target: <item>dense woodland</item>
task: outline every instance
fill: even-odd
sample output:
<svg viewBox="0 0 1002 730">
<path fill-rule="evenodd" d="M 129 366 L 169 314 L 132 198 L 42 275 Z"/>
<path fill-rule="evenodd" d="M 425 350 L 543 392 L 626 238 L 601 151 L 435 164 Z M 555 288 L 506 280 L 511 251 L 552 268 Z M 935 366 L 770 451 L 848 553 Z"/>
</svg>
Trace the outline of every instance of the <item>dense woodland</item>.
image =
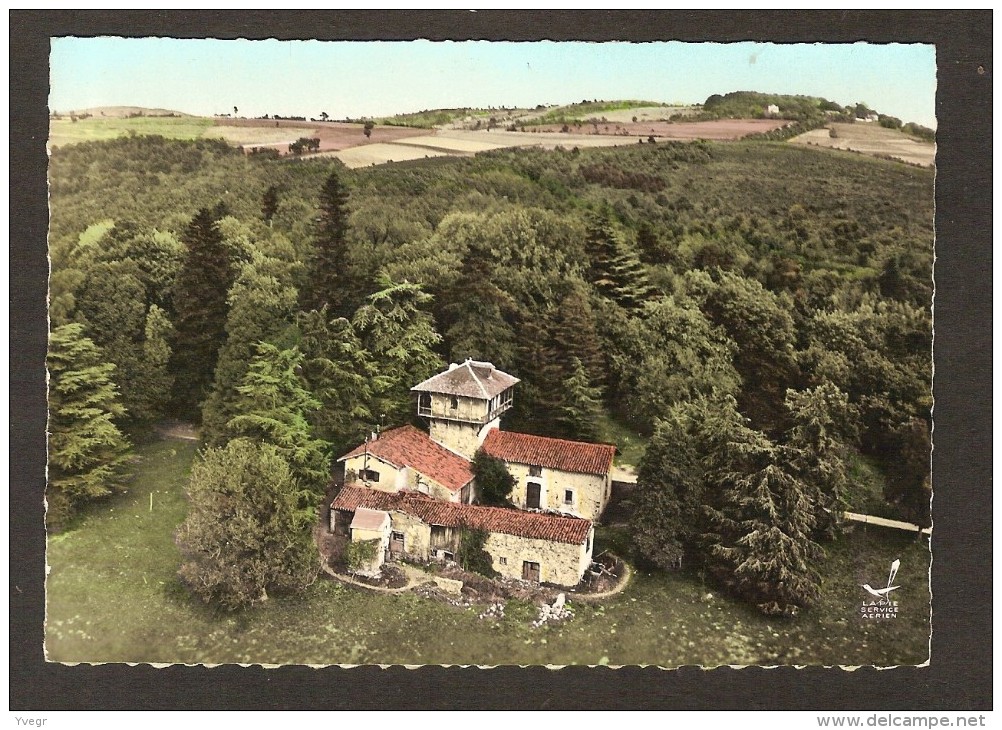
<svg viewBox="0 0 1002 730">
<path fill-rule="evenodd" d="M 817 593 L 816 557 L 840 531 L 851 464 L 864 457 L 879 465 L 886 499 L 904 519 L 929 524 L 929 498 L 933 173 L 902 164 L 768 142 L 642 144 L 614 149 L 508 150 L 350 171 L 331 159 L 282 161 L 245 155 L 216 140 L 179 141 L 137 136 L 54 149 L 51 159 L 50 526 L 65 527 L 82 505 L 114 490 L 126 473 L 129 442 L 164 418 L 197 421 L 209 450 L 190 482 L 191 514 L 179 534 L 184 580 L 198 595 L 231 607 L 304 583 L 308 550 L 300 539 L 283 542 L 290 555 L 277 560 L 265 534 L 305 533 L 327 484 L 330 463 L 378 423 L 388 427 L 414 418 L 409 388 L 451 361 L 472 357 L 491 361 L 522 379 L 506 429 L 592 440 L 605 413 L 650 439 L 640 466 L 633 531 L 638 557 L 656 566 L 695 565 L 769 613 L 790 614 L 810 605 Z M 245 539 L 245 552 L 272 557 L 227 574 L 218 547 Z"/>
</svg>

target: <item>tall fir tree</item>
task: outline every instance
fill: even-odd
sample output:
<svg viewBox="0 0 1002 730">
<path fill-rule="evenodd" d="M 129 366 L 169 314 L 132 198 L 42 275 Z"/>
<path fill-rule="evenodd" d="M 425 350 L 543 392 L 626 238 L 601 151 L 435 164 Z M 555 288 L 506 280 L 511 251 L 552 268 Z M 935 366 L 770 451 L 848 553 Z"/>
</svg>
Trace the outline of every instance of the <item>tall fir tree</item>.
<svg viewBox="0 0 1002 730">
<path fill-rule="evenodd" d="M 556 421 L 568 438 L 589 441 L 597 441 L 599 437 L 598 421 L 602 416 L 601 391 L 591 384 L 589 375 L 578 358 L 572 357 L 569 376 L 563 382 L 561 403 Z"/>
<path fill-rule="evenodd" d="M 646 271 L 634 247 L 627 244 L 621 232 L 614 227 L 605 213 L 592 218 L 588 225 L 585 249 L 590 260 L 585 274 L 599 295 L 612 300 L 628 311 L 638 310 L 652 294 Z"/>
<path fill-rule="evenodd" d="M 141 399 L 137 406 L 139 410 L 136 417 L 149 423 L 163 418 L 167 411 L 173 387 L 173 377 L 169 370 L 171 354 L 170 342 L 173 335 L 173 327 L 166 313 L 154 303 L 147 313 L 145 324 L 141 358 L 142 366 L 139 390 Z"/>
<path fill-rule="evenodd" d="M 73 323 L 56 328 L 50 335 L 47 363 L 49 375 L 48 474 L 46 523 L 57 530 L 86 502 L 110 495 L 122 479 L 130 446 L 115 422 L 125 414 L 113 379 L 115 366 L 105 361 L 101 350 L 83 334 L 83 326 Z"/>
<path fill-rule="evenodd" d="M 710 573 L 729 591 L 755 604 L 764 614 L 793 616 L 813 604 L 819 596 L 820 578 L 816 565 L 824 553 L 813 538 L 816 512 L 808 487 L 782 465 L 776 446 L 762 434 L 742 425 L 725 445 L 721 466 L 711 477 L 710 487 L 716 496 L 707 510 L 707 530 L 704 535 L 705 555 Z"/>
<path fill-rule="evenodd" d="M 443 307 L 446 319 L 445 340 L 448 344 L 450 359 L 461 362 L 467 358 L 490 361 L 501 367 L 511 367 L 515 359 L 515 334 L 511 323 L 517 311 L 517 305 L 513 297 L 495 282 L 498 269 L 490 251 L 474 242 L 467 250 L 457 283 L 447 297 L 448 303 Z"/>
<path fill-rule="evenodd" d="M 296 305 L 297 291 L 292 285 L 288 264 L 257 253 L 250 263 L 244 265 L 237 280 L 231 288 L 226 326 L 226 340 L 220 349 L 214 376 L 213 389 L 202 410 L 202 436 L 211 445 L 220 446 L 229 438 L 226 425 L 238 413 L 237 404 L 241 399 L 238 390 L 254 356 L 259 342 L 277 343 L 289 328 Z"/>
<path fill-rule="evenodd" d="M 849 446 L 858 436 L 858 409 L 848 403 L 848 396 L 830 382 L 826 381 L 817 387 L 803 391 L 788 391 L 785 403 L 792 424 L 781 452 L 781 458 L 789 472 L 794 475 L 807 487 L 814 509 L 815 535 L 831 540 L 841 529 L 846 508 L 845 493 L 849 480 L 846 460 Z"/>
<path fill-rule="evenodd" d="M 305 498 L 314 501 L 325 493 L 330 477 L 329 447 L 325 442 L 314 437 L 308 418 L 309 414 L 321 407 L 321 403 L 306 388 L 300 374 L 303 357 L 297 348 L 282 350 L 268 343 L 260 343 L 238 390 L 240 396 L 235 409 L 237 413 L 227 425 L 230 434 L 274 446 L 278 453 L 287 463 Z"/>
<path fill-rule="evenodd" d="M 182 239 L 188 250 L 184 265 L 178 276 L 174 297 L 174 307 L 176 314 L 171 371 L 175 378 L 174 398 L 176 415 L 196 421 L 200 418 L 200 407 L 210 391 L 220 348 L 225 340 L 225 327 L 228 310 L 227 296 L 235 274 L 213 211 L 204 207 L 193 218 Z"/>
<path fill-rule="evenodd" d="M 386 386 L 349 321 L 343 318 L 331 318 L 326 307 L 297 315 L 296 322 L 299 333 L 299 349 L 303 352 L 302 375 L 310 391 L 322 404 L 320 408 L 311 412 L 308 417 L 318 437 L 333 444 L 334 452 L 339 454 L 361 441 L 375 423 L 372 413 L 373 394 L 384 390 Z"/>
<path fill-rule="evenodd" d="M 375 415 L 388 424 L 406 423 L 412 416 L 413 406 L 410 388 L 442 369 L 445 364 L 435 350 L 441 338 L 427 309 L 433 298 L 418 285 L 405 282 L 396 284 L 383 275 L 377 282 L 381 289 L 369 297 L 367 303 L 357 310 L 352 322 L 376 365 L 383 388 L 376 396 L 377 410 Z"/>
<path fill-rule="evenodd" d="M 339 316 L 350 316 L 354 300 L 352 293 L 359 286 L 350 277 L 347 235 L 349 192 L 342 182 L 338 170 L 333 170 L 322 186 L 319 197 L 319 209 L 316 221 L 312 252 L 308 263 L 307 280 L 300 289 L 300 307 L 303 311 L 316 310 L 326 306 L 332 314 Z"/>
</svg>

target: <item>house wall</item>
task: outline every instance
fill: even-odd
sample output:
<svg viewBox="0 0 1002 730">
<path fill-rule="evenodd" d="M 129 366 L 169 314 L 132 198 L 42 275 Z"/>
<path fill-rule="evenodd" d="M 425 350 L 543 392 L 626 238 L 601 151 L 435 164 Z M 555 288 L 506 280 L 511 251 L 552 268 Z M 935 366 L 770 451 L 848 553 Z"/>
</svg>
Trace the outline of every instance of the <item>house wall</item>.
<svg viewBox="0 0 1002 730">
<path fill-rule="evenodd" d="M 429 435 L 432 440 L 446 448 L 471 460 L 478 449 L 479 449 L 490 430 L 499 427 L 499 419 L 495 419 L 484 425 L 437 419 L 431 419 L 429 425 Z"/>
<path fill-rule="evenodd" d="M 376 572 L 384 562 L 386 553 L 389 545 L 389 523 L 385 523 L 385 528 L 378 530 L 373 530 L 354 528 L 351 529 L 351 538 L 352 542 L 358 542 L 370 540 L 379 540 L 379 547 L 373 560 L 362 572 Z"/>
<path fill-rule="evenodd" d="M 372 454 L 362 454 L 345 460 L 345 467 L 346 475 L 349 470 L 359 475 L 368 463 L 368 469 L 379 473 L 379 480 L 363 483 L 369 488 L 386 492 L 397 492 L 405 485 L 406 477 L 404 469 L 398 469 L 393 465 L 380 459 Z M 360 476 L 357 484 L 363 485 Z"/>
<path fill-rule="evenodd" d="M 421 561 L 430 561 L 430 537 L 431 529 L 429 525 L 423 522 L 418 518 L 403 512 L 393 511 L 391 515 L 391 530 L 395 532 L 402 532 L 404 536 L 404 554 Z"/>
<path fill-rule="evenodd" d="M 591 537 L 583 544 L 575 545 L 521 537 L 493 532 L 488 535 L 484 548 L 492 556 L 494 569 L 505 578 L 522 579 L 523 561 L 536 562 L 540 567 L 540 581 L 568 587 L 574 586 L 578 584 L 591 560 L 593 541 Z"/>
<path fill-rule="evenodd" d="M 457 408 L 452 408 L 452 396 L 443 394 L 431 393 L 431 410 L 430 417 L 434 418 L 457 419 L 482 423 L 487 414 L 488 401 L 484 399 L 474 398 L 463 396 L 456 396 Z"/>
<path fill-rule="evenodd" d="M 379 480 L 362 483 L 361 478 L 354 484 L 385 492 L 397 492 L 404 490 L 420 491 L 440 500 L 455 502 L 461 501 L 461 494 L 459 490 L 454 492 L 437 482 L 409 467 L 398 468 L 369 453 L 368 458 L 368 468 L 379 474 Z M 359 475 L 366 462 L 366 456 L 363 454 L 344 460 L 346 474 L 350 469 Z M 419 489 L 419 479 L 422 488 Z"/>
<path fill-rule="evenodd" d="M 529 476 L 529 465 L 506 462 L 509 470 L 516 482 L 512 495 L 512 502 L 520 508 L 526 509 L 527 483 L 532 482 L 541 484 L 540 507 L 596 521 L 600 518 L 610 496 L 611 483 L 608 474 L 604 476 L 569 472 L 542 467 L 540 476 Z M 573 490 L 573 498 L 571 504 L 565 504 L 564 497 L 567 489 Z"/>
</svg>

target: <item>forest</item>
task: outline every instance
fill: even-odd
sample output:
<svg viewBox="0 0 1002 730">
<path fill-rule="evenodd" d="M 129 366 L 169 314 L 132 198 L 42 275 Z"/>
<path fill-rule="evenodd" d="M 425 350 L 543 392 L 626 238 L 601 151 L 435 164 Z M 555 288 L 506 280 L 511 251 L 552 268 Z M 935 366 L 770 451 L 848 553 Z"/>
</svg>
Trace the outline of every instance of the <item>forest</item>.
<svg viewBox="0 0 1002 730">
<path fill-rule="evenodd" d="M 64 530 L 87 504 L 111 495 L 128 479 L 130 446 L 165 419 L 196 422 L 206 448 L 189 481 L 189 516 L 178 532 L 182 580 L 198 597 L 230 609 L 308 584 L 314 549 L 310 530 L 327 487 L 332 462 L 377 425 L 394 426 L 415 418 L 409 388 L 453 360 L 485 359 L 522 379 L 505 428 L 582 440 L 599 439 L 598 423 L 607 417 L 645 439 L 630 531 L 635 559 L 656 569 L 695 564 L 726 590 L 771 614 L 791 615 L 810 607 L 819 595 L 818 557 L 843 531 L 842 512 L 853 505 L 852 473 L 864 461 L 880 473 L 886 515 L 928 526 L 930 495 L 933 172 L 898 163 L 762 140 L 726 143 L 662 142 L 605 149 L 499 150 L 468 158 L 428 159 L 351 171 L 332 160 L 280 160 L 245 155 L 220 141 L 133 136 L 54 149 L 50 159 L 50 454 L 47 520 L 52 531 Z"/>
</svg>

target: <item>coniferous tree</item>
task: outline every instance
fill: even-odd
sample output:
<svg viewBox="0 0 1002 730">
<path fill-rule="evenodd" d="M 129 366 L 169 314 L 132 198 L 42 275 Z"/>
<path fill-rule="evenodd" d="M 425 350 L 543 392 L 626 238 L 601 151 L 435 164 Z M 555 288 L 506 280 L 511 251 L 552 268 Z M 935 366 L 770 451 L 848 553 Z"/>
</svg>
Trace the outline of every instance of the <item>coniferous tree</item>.
<svg viewBox="0 0 1002 730">
<path fill-rule="evenodd" d="M 828 381 L 818 387 L 802 391 L 788 391 L 785 403 L 793 425 L 787 434 L 786 441 L 781 451 L 781 458 L 789 473 L 797 477 L 806 487 L 814 507 L 816 532 L 820 536 L 831 540 L 840 530 L 846 505 L 844 494 L 849 482 L 845 460 L 849 444 L 854 442 L 858 434 L 858 410 L 850 404 L 846 395 Z"/>
<path fill-rule="evenodd" d="M 296 592 L 308 586 L 316 577 L 319 563 L 311 529 L 315 521 L 315 511 L 311 504 L 313 495 L 299 483 L 277 447 L 271 444 L 236 438 L 224 448 L 208 450 L 203 459 L 193 466 L 187 489 L 189 514 L 177 533 L 177 543 L 182 555 L 179 577 L 198 598 L 228 610 L 240 609 L 267 600 L 271 594 Z"/>
<path fill-rule="evenodd" d="M 173 377 L 168 369 L 171 356 L 170 342 L 173 335 L 173 327 L 165 312 L 153 303 L 147 313 L 144 331 L 144 339 L 142 347 L 142 367 L 138 390 L 141 397 L 136 418 L 147 421 L 154 421 L 161 418 L 165 415 L 170 399 L 173 386 Z"/>
<path fill-rule="evenodd" d="M 298 348 L 303 352 L 302 375 L 310 391 L 323 405 L 307 415 L 317 437 L 333 444 L 334 452 L 338 454 L 358 443 L 372 427 L 374 420 L 371 409 L 374 392 L 382 392 L 386 386 L 355 332 L 351 322 L 343 318 L 330 318 L 326 306 L 320 310 L 300 313 L 296 319 L 300 336 Z"/>
<path fill-rule="evenodd" d="M 572 373 L 571 359 L 576 358 L 581 362 L 591 384 L 601 387 L 606 381 L 602 348 L 597 331 L 595 316 L 583 285 L 575 286 L 561 299 L 554 316 L 552 338 L 566 378 Z"/>
<path fill-rule="evenodd" d="M 100 348 L 106 360 L 116 365 L 115 377 L 128 420 L 141 420 L 145 417 L 142 351 L 146 313 L 146 291 L 140 279 L 138 266 L 130 258 L 122 261 L 96 262 L 85 271 L 86 278 L 76 293 L 77 320 L 84 324 L 86 335 Z"/>
<path fill-rule="evenodd" d="M 120 484 L 129 450 L 129 443 L 115 423 L 125 414 L 113 379 L 115 366 L 105 361 L 100 349 L 84 335 L 81 324 L 68 324 L 57 328 L 50 334 L 48 355 L 49 391 L 47 525 L 57 528 L 63 526 L 77 508 L 88 501 L 108 496 Z"/>
<path fill-rule="evenodd" d="M 633 247 L 626 244 L 621 233 L 613 228 L 607 217 L 597 217 L 589 223 L 586 241 L 586 251 L 589 257 L 589 265 L 587 269 L 587 278 L 601 296 L 611 299 L 628 311 L 637 310 L 651 296 L 652 291 L 647 279 L 646 270 Z"/>
<path fill-rule="evenodd" d="M 300 292 L 300 304 L 303 311 L 319 309 L 326 305 L 331 313 L 340 316 L 349 316 L 353 298 L 351 294 L 357 287 L 357 282 L 353 282 L 349 273 L 348 246 L 347 241 L 348 219 L 347 205 L 349 194 L 336 170 L 329 175 L 321 189 L 319 199 L 319 211 L 315 227 L 312 251 L 308 265 L 307 279 Z"/>
<path fill-rule="evenodd" d="M 570 374 L 563 382 L 561 404 L 558 412 L 557 423 L 569 438 L 587 441 L 596 441 L 599 437 L 598 421 L 602 417 L 601 392 L 597 387 L 591 385 L 589 376 L 579 358 L 573 357 L 571 361 Z"/>
<path fill-rule="evenodd" d="M 262 197 L 262 216 L 264 220 L 270 227 L 273 219 L 278 210 L 280 201 L 279 196 L 279 188 L 275 185 L 270 185 L 265 191 Z"/>
<path fill-rule="evenodd" d="M 194 419 L 200 418 L 200 406 L 210 391 L 219 350 L 225 340 L 225 325 L 228 311 L 227 296 L 235 275 L 214 213 L 208 209 L 202 208 L 191 221 L 182 239 L 188 249 L 184 265 L 178 276 L 174 297 L 174 308 L 177 313 L 174 342 L 172 348 L 172 372 L 175 377 L 175 406 L 179 416 Z"/>
<path fill-rule="evenodd" d="M 213 389 L 203 408 L 203 423 L 202 436 L 211 445 L 223 445 L 228 438 L 227 423 L 238 413 L 237 404 L 241 399 L 238 390 L 254 356 L 259 342 L 277 342 L 289 327 L 296 304 L 297 292 L 289 282 L 288 266 L 282 262 L 257 253 L 251 262 L 242 267 L 240 275 L 231 289 L 226 326 L 226 341 L 220 349 L 214 376 Z"/>
<path fill-rule="evenodd" d="M 792 615 L 814 603 L 819 595 L 820 578 L 815 565 L 824 552 L 812 538 L 816 526 L 815 509 L 807 485 L 782 467 L 775 446 L 763 435 L 742 425 L 725 445 L 721 467 L 710 476 L 710 485 L 716 497 L 707 509 L 707 530 L 705 534 L 705 556 L 710 572 L 731 592 L 757 605 L 762 612 L 773 615 Z"/>
<path fill-rule="evenodd" d="M 358 309 L 353 320 L 356 332 L 360 333 L 364 345 L 376 364 L 384 388 L 375 395 L 379 410 L 373 415 L 386 416 L 386 423 L 404 423 L 410 418 L 413 408 L 410 388 L 442 369 L 445 365 L 434 349 L 442 339 L 436 331 L 433 319 L 426 309 L 433 299 L 418 285 L 407 283 L 394 283 L 383 275 L 378 281 L 381 290 L 369 297 L 367 303 Z"/>
<path fill-rule="evenodd" d="M 306 389 L 300 374 L 303 357 L 297 348 L 282 350 L 268 343 L 259 343 L 257 353 L 238 388 L 239 398 L 235 406 L 236 415 L 226 425 L 232 437 L 243 437 L 273 446 L 288 465 L 292 475 L 303 491 L 303 495 L 312 495 L 308 502 L 325 493 L 330 476 L 328 443 L 314 437 L 307 415 L 321 407 L 321 403 Z"/>
<path fill-rule="evenodd" d="M 447 297 L 448 303 L 443 307 L 448 323 L 444 338 L 449 344 L 450 359 L 458 362 L 470 358 L 490 361 L 499 366 L 511 366 L 515 359 L 515 334 L 510 323 L 517 311 L 517 305 L 513 297 L 495 283 L 497 268 L 489 251 L 474 242 L 469 248 L 465 256 L 458 281 Z"/>
</svg>

